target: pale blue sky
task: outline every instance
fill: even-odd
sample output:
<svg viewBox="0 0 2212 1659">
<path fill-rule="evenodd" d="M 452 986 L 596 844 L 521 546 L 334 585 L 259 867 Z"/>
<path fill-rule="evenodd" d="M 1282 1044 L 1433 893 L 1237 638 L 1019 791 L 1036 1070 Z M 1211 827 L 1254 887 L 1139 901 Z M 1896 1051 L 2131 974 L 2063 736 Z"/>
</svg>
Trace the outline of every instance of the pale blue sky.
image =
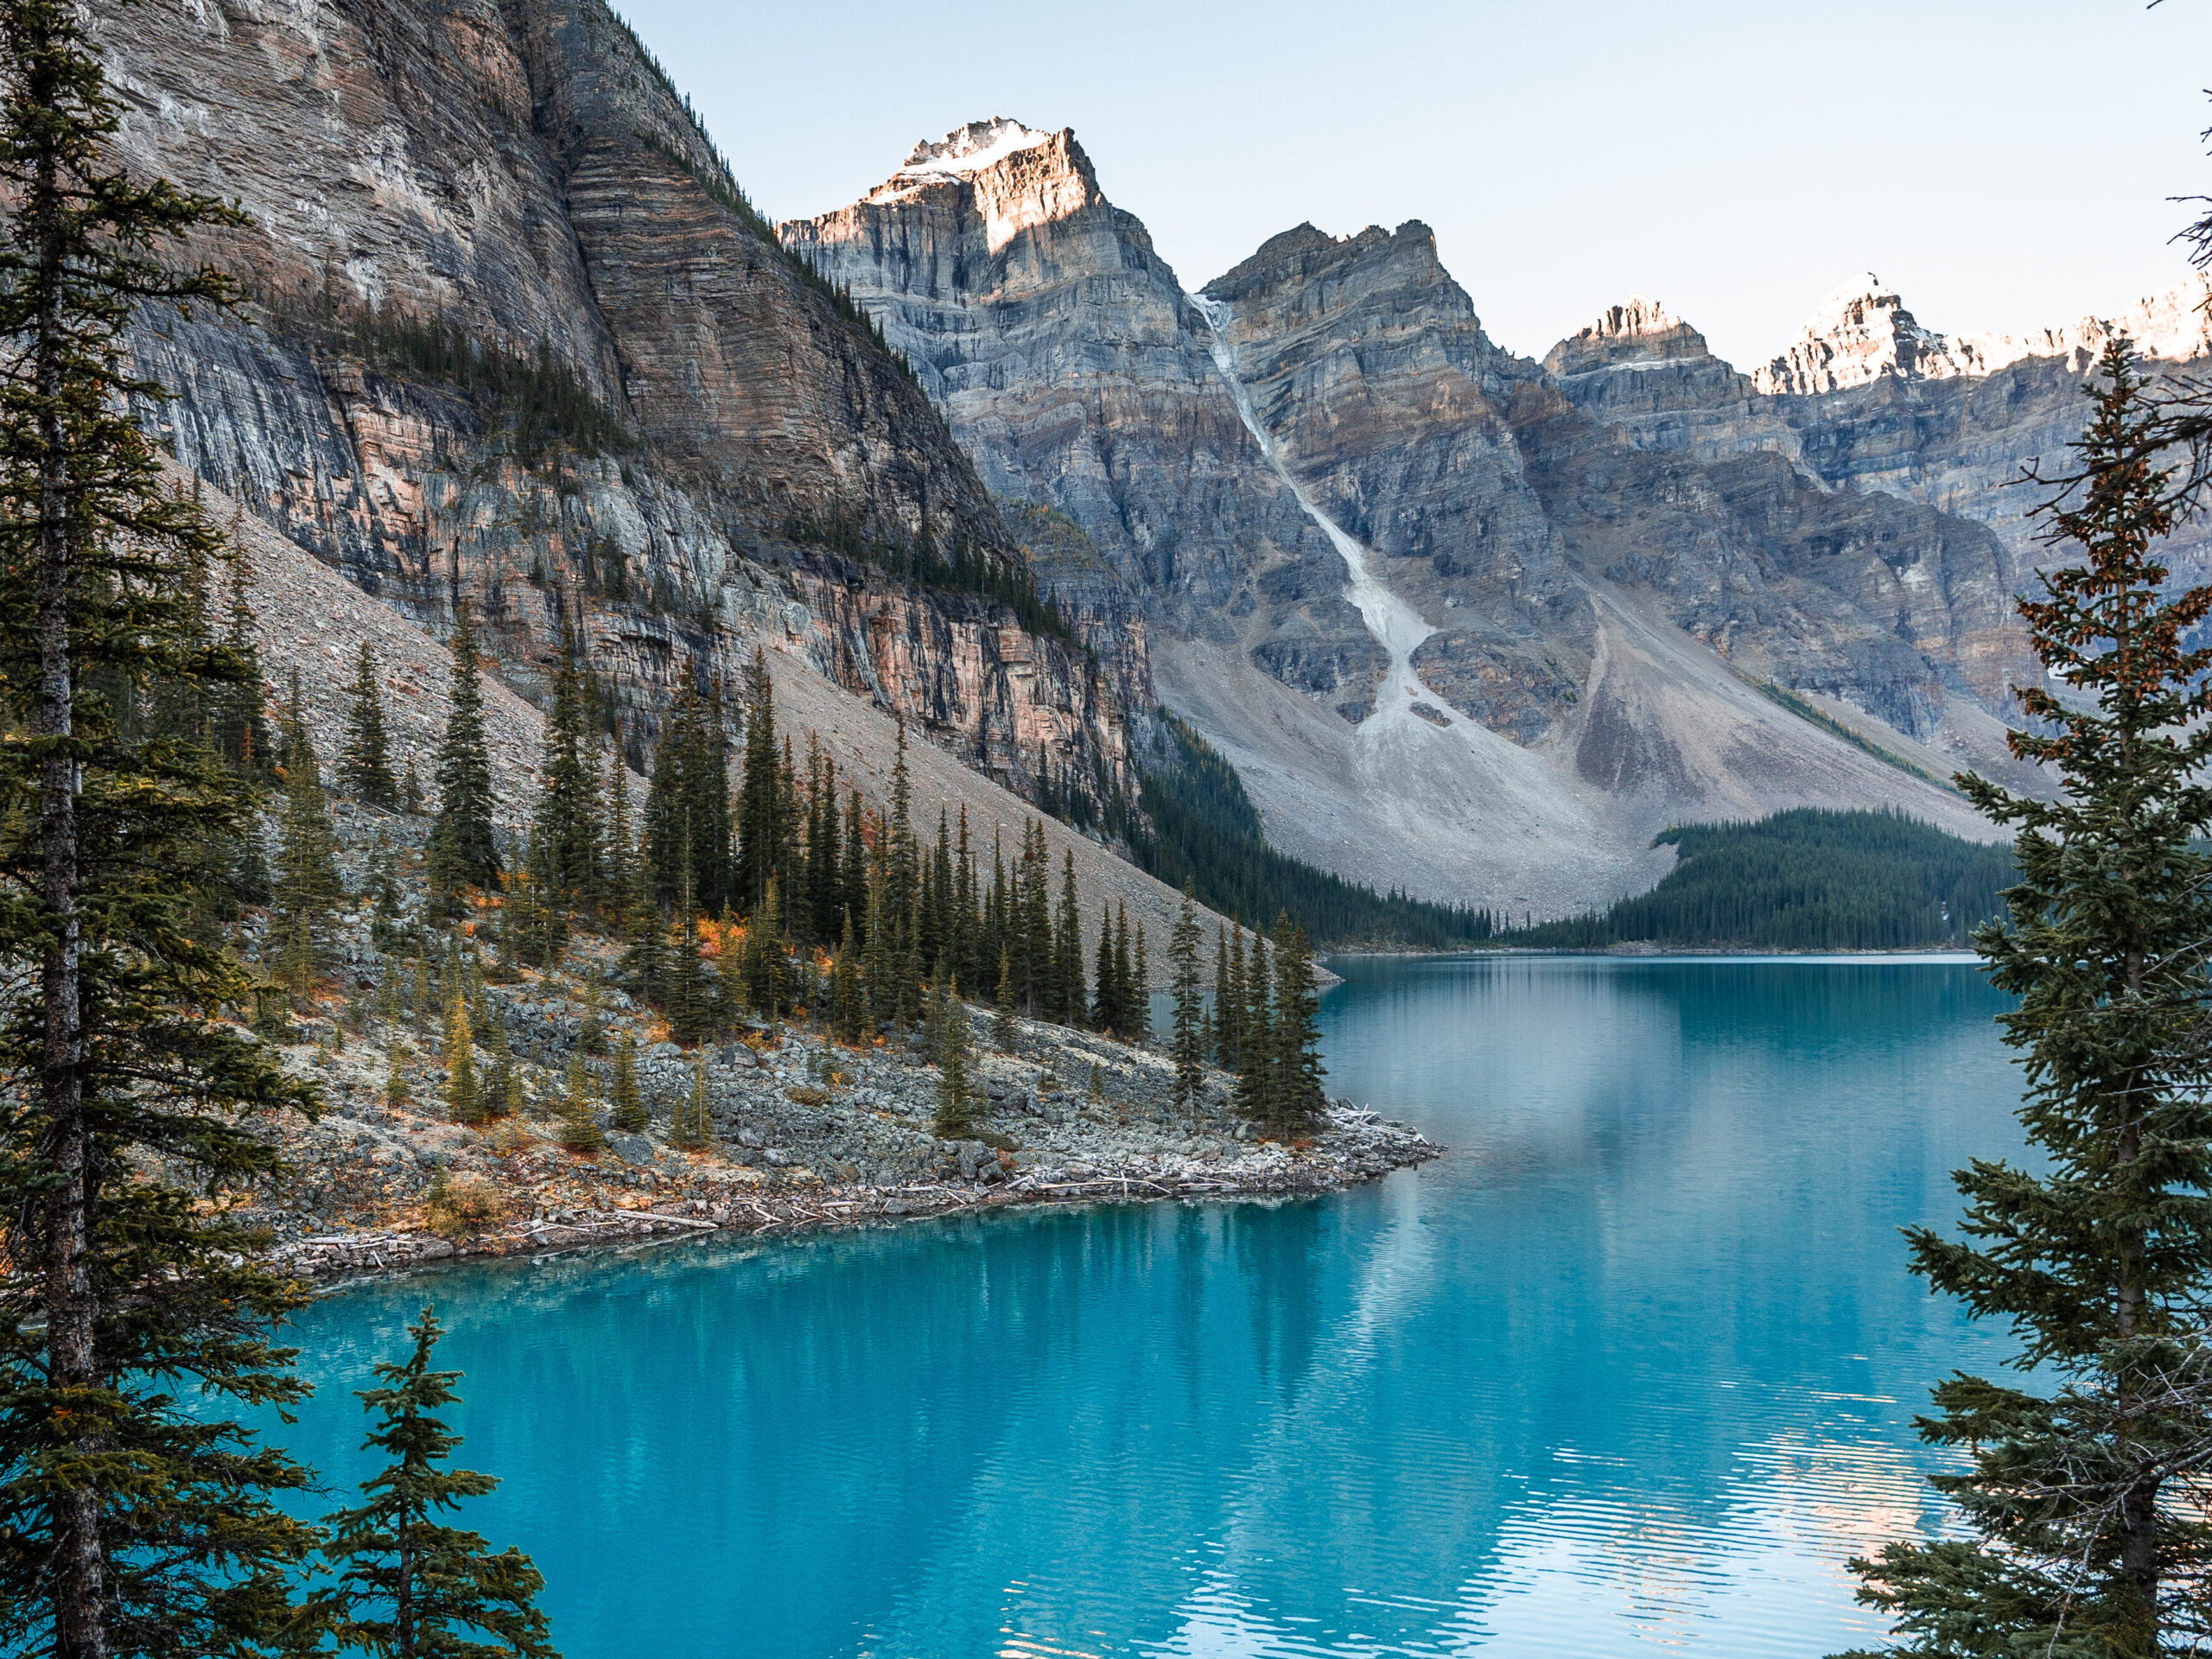
<svg viewBox="0 0 2212 1659">
<path fill-rule="evenodd" d="M 1861 269 L 1878 273 L 1930 327 L 2016 331 L 2111 311 L 2186 274 L 2170 235 L 2190 214 L 2164 198 L 2212 189 L 2197 134 L 2212 122 L 2212 3 L 2205 0 L 1950 0 L 1718 3 L 1192 3 L 1154 0 L 1083 8 L 1004 2 L 730 4 L 728 0 L 616 0 L 696 104 L 756 204 L 774 218 L 818 213 L 851 201 L 889 174 L 916 140 L 992 114 L 1076 131 L 1110 198 L 1143 219 L 1186 287 L 1197 289 L 1275 232 L 1307 219 L 1334 233 L 1423 219 L 1496 340 L 1533 356 L 1631 290 L 1662 300 L 1745 369 L 1779 351 L 1828 288 Z"/>
</svg>

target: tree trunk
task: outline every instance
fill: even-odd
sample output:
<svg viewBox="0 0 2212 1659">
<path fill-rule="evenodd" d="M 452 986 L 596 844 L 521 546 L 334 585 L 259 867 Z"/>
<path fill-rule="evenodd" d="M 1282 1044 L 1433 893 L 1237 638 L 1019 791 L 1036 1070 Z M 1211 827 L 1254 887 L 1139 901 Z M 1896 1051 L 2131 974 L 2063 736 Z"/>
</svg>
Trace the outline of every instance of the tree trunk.
<svg viewBox="0 0 2212 1659">
<path fill-rule="evenodd" d="M 41 969 L 45 1026 L 40 1090 L 53 1188 L 45 1200 L 48 1255 L 44 1267 L 49 1382 L 60 1390 L 90 1390 L 99 1384 L 88 1255 L 89 1138 L 85 1114 L 80 972 L 81 925 L 74 906 L 80 879 L 76 803 L 82 771 L 65 743 L 40 762 L 41 899 L 51 930 Z M 64 233 L 57 159 L 50 154 L 41 159 L 33 210 L 39 226 L 41 309 L 34 349 L 40 411 L 39 677 L 34 734 L 43 741 L 67 740 L 74 733 L 70 626 L 72 585 L 67 439 L 59 407 L 64 344 L 57 310 L 64 265 Z M 78 1484 L 56 1495 L 54 1506 L 55 1652 L 60 1659 L 104 1659 L 111 1652 L 100 1491 Z M 75 1449 L 93 1452 L 95 1434 L 79 1433 Z"/>
</svg>

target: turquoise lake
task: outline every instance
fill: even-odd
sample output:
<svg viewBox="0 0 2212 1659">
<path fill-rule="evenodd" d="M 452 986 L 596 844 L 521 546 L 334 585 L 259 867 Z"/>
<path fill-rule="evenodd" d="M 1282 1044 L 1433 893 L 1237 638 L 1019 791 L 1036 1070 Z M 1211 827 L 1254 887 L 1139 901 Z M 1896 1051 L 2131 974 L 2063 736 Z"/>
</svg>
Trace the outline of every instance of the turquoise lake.
<svg viewBox="0 0 2212 1659">
<path fill-rule="evenodd" d="M 536 1557 L 567 1659 L 1173 1655 L 1822 1655 L 1872 1635 L 1842 1560 L 1936 1519 L 1910 1420 L 1948 1368 L 1994 1366 L 2007 1347 L 1908 1277 L 1899 1225 L 1953 1217 L 1952 1166 L 2017 1150 L 2017 1079 L 1990 1020 L 2002 1002 L 1965 960 L 1492 958 L 1344 962 L 1323 1007 L 1330 1089 L 1419 1124 L 1449 1155 L 1371 1188 L 1313 1202 L 1046 1211 L 804 1240 L 489 1265 L 335 1293 L 298 1323 L 317 1395 L 279 1438 L 336 1485 L 365 1471 L 356 1389 L 427 1298 L 453 1328 L 440 1360 L 466 1371 L 461 1463 L 504 1478 L 464 1522 Z"/>
</svg>

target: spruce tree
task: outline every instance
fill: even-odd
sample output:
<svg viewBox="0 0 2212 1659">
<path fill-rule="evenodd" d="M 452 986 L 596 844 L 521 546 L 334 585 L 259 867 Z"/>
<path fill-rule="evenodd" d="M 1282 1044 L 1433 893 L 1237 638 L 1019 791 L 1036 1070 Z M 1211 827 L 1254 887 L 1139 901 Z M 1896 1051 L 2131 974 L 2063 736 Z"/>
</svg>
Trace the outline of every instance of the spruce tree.
<svg viewBox="0 0 2212 1659">
<path fill-rule="evenodd" d="M 679 1147 L 690 1151 L 707 1149 L 712 1144 L 712 1127 L 704 1052 L 695 1057 L 692 1082 L 685 1101 L 673 1115 L 671 1138 Z"/>
<path fill-rule="evenodd" d="M 1912 1229 L 1913 1269 L 1980 1318 L 2005 1320 L 2020 1342 L 2016 1365 L 2038 1371 L 2032 1389 L 1958 1374 L 1936 1385 L 1923 1437 L 1968 1456 L 1967 1470 L 1934 1478 L 1971 1535 L 1893 1545 L 1859 1562 L 1863 1599 L 1893 1616 L 1908 1652 L 2134 1656 L 2198 1649 L 2212 1631 L 2212 1532 L 2203 1522 L 2198 1471 L 2212 1440 L 2212 1352 L 2202 1321 L 2212 1271 L 2212 1104 L 2201 1024 L 2209 992 L 2202 945 L 2212 935 L 2212 862 L 2200 850 L 2212 821 L 2211 652 L 2192 644 L 2212 607 L 2212 588 L 2173 594 L 2156 545 L 2176 523 L 2166 477 L 2147 460 L 2157 409 L 2124 336 L 2104 349 L 2077 489 L 2051 510 L 2050 524 L 2079 562 L 2044 574 L 2041 597 L 2021 603 L 2037 656 L 2074 694 L 2062 700 L 2040 680 L 2017 691 L 2031 728 L 2011 734 L 2012 753 L 2049 769 L 2050 795 L 2023 796 L 1969 774 L 1960 785 L 1996 823 L 2016 826 L 2020 883 L 2007 892 L 2011 926 L 1986 925 L 1975 938 L 1994 986 L 2019 1000 L 1998 1020 L 2022 1062 L 2027 1096 L 2019 1115 L 2037 1163 L 1977 1161 L 1953 1177 L 1967 1203 L 1961 1238 Z"/>
<path fill-rule="evenodd" d="M 564 606 L 552 689 L 552 709 L 543 728 L 540 768 L 545 779 L 536 809 L 533 826 L 534 878 L 543 881 L 540 901 L 564 914 L 576 907 L 593 909 L 597 906 L 601 834 L 599 818 L 599 781 L 595 772 L 586 702 L 577 668 L 575 635 Z"/>
<path fill-rule="evenodd" d="M 1232 919 L 1225 942 L 1217 928 L 1216 963 L 1217 976 L 1214 1020 L 1217 1063 L 1232 1072 L 1242 1072 L 1241 1044 L 1247 1001 L 1241 923 Z"/>
<path fill-rule="evenodd" d="M 1314 986 L 1311 951 L 1304 930 L 1284 912 L 1279 913 L 1274 937 L 1274 993 L 1268 1058 L 1268 1126 L 1280 1135 L 1298 1135 L 1310 1133 L 1318 1124 L 1326 1103 L 1320 1080 L 1325 1071 L 1319 1057 L 1319 1001 Z"/>
<path fill-rule="evenodd" d="M 346 741 L 341 751 L 341 780 L 346 794 L 365 804 L 389 810 L 399 804 L 399 785 L 391 768 L 376 657 L 371 645 L 365 639 L 359 646 L 354 682 L 349 686 Z"/>
<path fill-rule="evenodd" d="M 1172 1052 L 1174 1066 L 1173 1100 L 1176 1111 L 1195 1117 L 1204 1087 L 1200 955 L 1200 937 L 1192 887 L 1186 880 L 1171 938 L 1169 987 L 1173 1001 Z"/>
<path fill-rule="evenodd" d="M 54 0 L 0 0 L 0 335 L 9 371 L 0 383 L 0 700 L 10 741 L 0 748 L 0 861 L 10 900 L 0 912 L 0 960 L 17 992 L 0 1012 L 0 1061 L 15 1096 L 0 1132 L 0 1245 L 9 1263 L 0 1310 L 0 1651 L 93 1659 L 120 1652 L 241 1656 L 274 1644 L 286 1614 L 285 1577 L 310 1540 L 269 1497 L 302 1484 L 303 1472 L 228 1418 L 233 1408 L 282 1407 L 302 1392 L 271 1325 L 301 1298 L 268 1270 L 225 1197 L 270 1177 L 276 1157 L 261 1118 L 316 1103 L 263 1049 L 200 1012 L 251 996 L 246 976 L 190 918 L 195 895 L 169 876 L 215 836 L 245 836 L 255 792 L 208 747 L 134 734 L 118 718 L 125 690 L 191 682 L 258 700 L 239 652 L 192 639 L 190 580 L 219 543 L 189 495 L 168 492 L 138 411 L 165 406 L 169 391 L 135 373 L 128 331 L 139 301 L 222 304 L 235 290 L 218 272 L 192 266 L 183 237 L 243 215 L 108 162 L 121 119 L 84 12 Z"/>
<path fill-rule="evenodd" d="M 940 1139 L 958 1140 L 972 1136 L 976 1128 L 974 1102 L 967 1075 L 966 1052 L 968 1037 L 966 1013 L 947 975 L 940 974 L 931 989 L 929 1021 L 938 1035 L 936 1056 L 939 1070 L 938 1100 L 934 1128 Z"/>
<path fill-rule="evenodd" d="M 1018 1029 L 1015 1023 L 1011 957 L 1009 950 L 1002 947 L 1000 957 L 998 989 L 993 1012 L 993 1046 L 1001 1053 L 1009 1055 L 1017 1052 Z"/>
<path fill-rule="evenodd" d="M 745 704 L 745 741 L 735 824 L 737 844 L 733 900 L 747 912 L 756 912 L 764 901 L 770 879 L 778 872 L 782 854 L 784 809 L 774 718 L 773 691 L 764 652 L 757 645 L 747 671 Z"/>
<path fill-rule="evenodd" d="M 529 1558 L 511 1548 L 495 1554 L 480 1535 L 448 1525 L 441 1517 L 497 1487 L 494 1477 L 443 1466 L 461 1441 L 433 1412 L 456 1402 L 460 1373 L 429 1368 L 442 1330 L 429 1306 L 409 1329 L 416 1345 L 407 1362 L 375 1366 L 380 1387 L 356 1392 L 377 1421 L 363 1446 L 394 1459 L 359 1487 L 367 1502 L 326 1518 L 329 1536 L 321 1547 L 336 1581 L 310 1594 L 308 1620 L 334 1637 L 340 1650 L 368 1652 L 385 1659 L 556 1659 L 548 1622 L 535 1603 L 544 1581 Z"/>
<path fill-rule="evenodd" d="M 573 1154 L 582 1154 L 598 1151 L 605 1146 L 605 1137 L 597 1122 L 595 1097 L 591 1077 L 581 1046 L 572 1052 L 564 1079 L 560 1109 L 559 1141 L 563 1148 Z"/>
<path fill-rule="evenodd" d="M 1270 970 L 1265 938 L 1255 932 L 1244 961 L 1244 1005 L 1239 1012 L 1236 1103 L 1239 1113 L 1257 1127 L 1272 1132 L 1274 1119 L 1275 1034 L 1272 996 L 1274 976 Z"/>
<path fill-rule="evenodd" d="M 448 1072 L 446 1098 L 448 1114 L 454 1122 L 472 1126 L 480 1123 L 485 1117 L 474 1055 L 474 1036 L 467 1001 L 456 988 L 450 999 L 444 1058 Z"/>
<path fill-rule="evenodd" d="M 626 1033 L 615 1051 L 609 1090 L 610 1121 L 615 1130 L 633 1135 L 644 1133 L 650 1121 L 639 1089 L 637 1075 L 637 1053 L 634 1038 Z"/>
<path fill-rule="evenodd" d="M 871 1029 L 857 955 L 850 912 L 845 912 L 840 944 L 831 968 L 830 1012 L 833 1028 L 839 1039 L 849 1044 L 863 1041 Z"/>
<path fill-rule="evenodd" d="M 429 836 L 429 874 L 431 887 L 452 909 L 463 888 L 492 889 L 501 869 L 493 823 L 493 794 L 486 744 L 480 667 L 471 613 L 466 600 L 457 602 L 452 641 L 450 709 L 435 759 L 439 804 Z"/>
<path fill-rule="evenodd" d="M 1060 1007 L 1055 1016 L 1058 1022 L 1071 1027 L 1081 1027 L 1086 1011 L 1083 944 L 1077 883 L 1071 849 L 1065 849 L 1055 944 L 1055 969 Z"/>
<path fill-rule="evenodd" d="M 1117 995 L 1119 984 L 1115 973 L 1113 917 L 1110 910 L 1102 899 L 1093 982 L 1093 998 L 1090 1014 L 1090 1028 L 1102 1033 L 1111 1033 L 1120 1022 L 1121 1014 Z"/>
<path fill-rule="evenodd" d="M 273 919 L 280 936 L 302 942 L 310 973 L 321 966 L 326 956 L 335 912 L 345 894 L 336 864 L 336 840 L 311 739 L 297 712 L 295 686 L 295 711 L 286 726 L 283 810 L 280 823 L 272 906 Z"/>
</svg>

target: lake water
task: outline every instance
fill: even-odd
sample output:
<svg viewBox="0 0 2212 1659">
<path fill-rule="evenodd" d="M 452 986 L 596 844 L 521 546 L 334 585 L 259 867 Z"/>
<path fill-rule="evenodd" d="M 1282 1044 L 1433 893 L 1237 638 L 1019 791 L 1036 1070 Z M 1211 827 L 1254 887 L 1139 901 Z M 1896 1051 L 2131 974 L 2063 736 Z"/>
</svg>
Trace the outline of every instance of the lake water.
<svg viewBox="0 0 2212 1659">
<path fill-rule="evenodd" d="M 466 1522 L 535 1555 L 567 1659 L 1292 1654 L 1643 1655 L 1682 1646 L 1743 1656 L 1821 1655 L 1870 1636 L 1841 1560 L 1935 1519 L 1910 1421 L 1947 1368 L 1993 1366 L 2005 1347 L 1907 1277 L 1899 1225 L 1955 1215 L 1950 1167 L 2017 1148 L 2016 1082 L 1990 1021 L 2001 1002 L 1964 961 L 1496 958 L 1351 963 L 1323 1005 L 1331 1088 L 1419 1123 L 1450 1155 L 1372 1188 L 1314 1202 L 1043 1211 L 810 1240 L 477 1268 L 336 1294 L 300 1322 L 318 1395 L 282 1440 L 336 1482 L 359 1478 L 362 1414 L 350 1395 L 426 1297 L 453 1327 L 440 1359 L 466 1371 L 462 1462 L 505 1478 Z"/>
</svg>

